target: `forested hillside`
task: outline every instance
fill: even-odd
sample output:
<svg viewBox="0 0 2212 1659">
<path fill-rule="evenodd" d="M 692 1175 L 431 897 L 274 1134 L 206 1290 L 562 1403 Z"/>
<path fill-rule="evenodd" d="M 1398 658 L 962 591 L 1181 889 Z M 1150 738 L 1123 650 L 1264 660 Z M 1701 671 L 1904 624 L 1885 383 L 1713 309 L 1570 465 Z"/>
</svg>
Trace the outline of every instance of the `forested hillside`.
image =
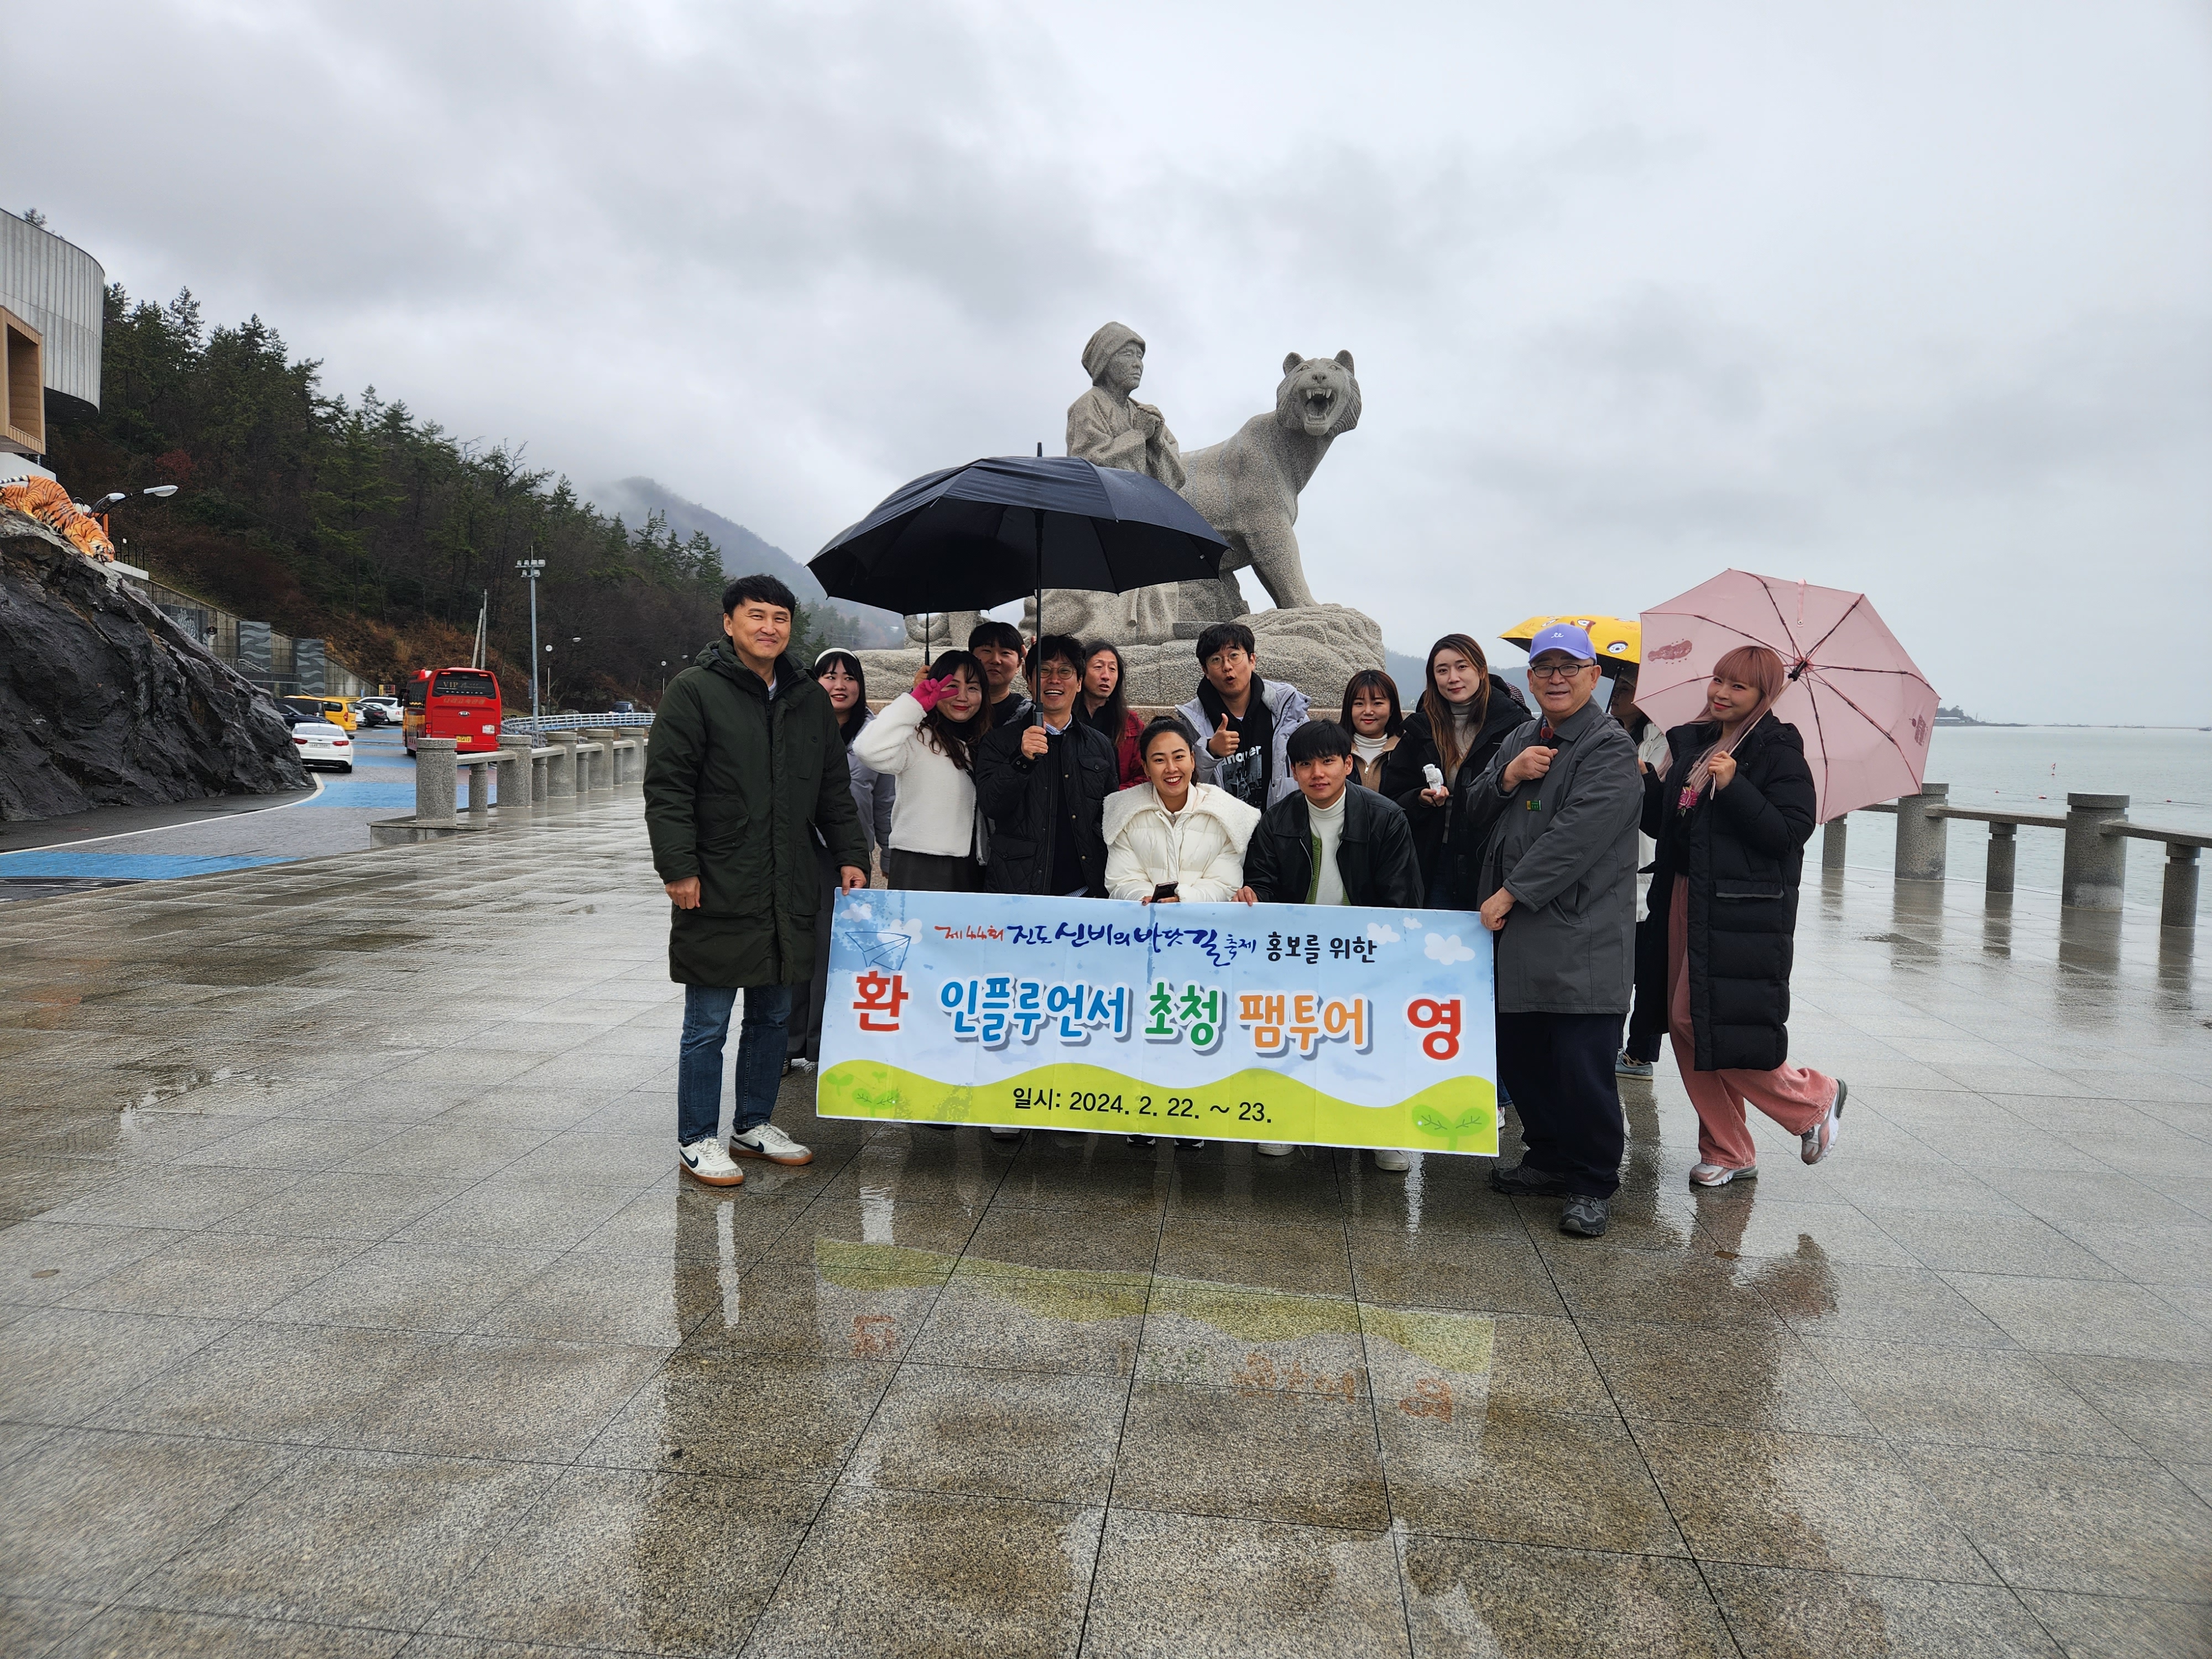
<svg viewBox="0 0 2212 1659">
<path fill-rule="evenodd" d="M 657 510 L 677 535 L 703 533 L 722 551 L 725 568 L 732 572 L 766 572 L 785 580 L 803 603 L 828 613 L 817 616 L 817 630 L 827 642 L 857 647 L 892 647 L 905 644 L 904 619 L 896 614 L 847 601 L 827 599 L 819 582 L 804 563 L 747 528 L 644 476 L 588 488 L 588 498 L 604 512 L 620 514 L 628 523 L 642 523 Z"/>
<path fill-rule="evenodd" d="M 531 553 L 546 561 L 538 602 L 551 704 L 603 708 L 611 699 L 655 700 L 662 678 L 717 635 L 721 558 L 704 534 L 679 538 L 657 514 L 636 526 L 600 514 L 562 478 L 529 465 L 522 451 L 462 441 L 369 388 L 355 399 L 323 390 L 318 361 L 291 357 L 276 331 L 259 319 L 209 330 L 189 290 L 166 305 L 132 301 L 118 283 L 107 290 L 100 413 L 86 422 L 54 421 L 48 462 L 78 500 L 167 483 L 181 488 L 165 502 L 135 496 L 112 520 L 126 558 L 184 590 L 296 635 L 321 637 L 356 671 L 378 679 L 468 659 L 480 605 L 489 592 L 491 658 L 513 703 L 528 701 L 529 598 L 514 563 Z"/>
</svg>

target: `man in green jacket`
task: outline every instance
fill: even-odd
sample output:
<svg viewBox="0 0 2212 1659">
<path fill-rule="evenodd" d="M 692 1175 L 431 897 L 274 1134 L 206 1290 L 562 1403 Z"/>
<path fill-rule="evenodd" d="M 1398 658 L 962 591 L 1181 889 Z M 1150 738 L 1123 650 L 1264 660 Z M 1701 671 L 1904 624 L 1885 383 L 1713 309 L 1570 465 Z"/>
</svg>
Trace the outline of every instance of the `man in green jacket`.
<svg viewBox="0 0 2212 1659">
<path fill-rule="evenodd" d="M 820 876 L 815 849 L 817 835 L 841 866 L 843 891 L 866 884 L 866 845 L 852 799 L 842 736 L 828 696 L 787 652 L 798 601 L 781 580 L 758 574 L 732 580 L 722 593 L 724 641 L 713 644 L 669 684 L 653 726 L 644 786 L 646 818 L 656 869 L 672 901 L 671 976 L 686 988 L 678 1090 L 679 1157 L 683 1168 L 707 1185 L 737 1186 L 744 1178 L 732 1155 L 793 1165 L 809 1163 L 812 1153 L 769 1121 L 781 1074 L 793 987 L 809 982 L 815 951 L 830 945 L 814 936 Z M 718 1138 L 724 1046 L 738 990 L 744 991 L 732 1139 L 726 1149 Z"/>
</svg>

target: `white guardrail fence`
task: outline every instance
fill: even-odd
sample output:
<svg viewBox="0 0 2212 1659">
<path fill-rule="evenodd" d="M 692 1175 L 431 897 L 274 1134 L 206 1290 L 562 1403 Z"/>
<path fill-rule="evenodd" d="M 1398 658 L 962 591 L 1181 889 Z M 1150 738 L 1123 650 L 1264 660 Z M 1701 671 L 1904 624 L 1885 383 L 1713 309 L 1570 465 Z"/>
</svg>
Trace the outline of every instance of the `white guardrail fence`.
<svg viewBox="0 0 2212 1659">
<path fill-rule="evenodd" d="M 454 739 L 416 738 L 416 810 L 413 817 L 371 825 L 372 842 L 383 844 L 436 837 L 462 830 L 491 828 L 495 799 L 502 815 L 528 811 L 635 784 L 642 779 L 650 715 L 635 720 L 635 735 L 617 736 L 611 728 L 591 734 L 573 726 L 538 732 L 504 722 L 499 750 L 460 753 Z M 629 720 L 631 716 L 556 716 L 560 720 Z"/>
</svg>

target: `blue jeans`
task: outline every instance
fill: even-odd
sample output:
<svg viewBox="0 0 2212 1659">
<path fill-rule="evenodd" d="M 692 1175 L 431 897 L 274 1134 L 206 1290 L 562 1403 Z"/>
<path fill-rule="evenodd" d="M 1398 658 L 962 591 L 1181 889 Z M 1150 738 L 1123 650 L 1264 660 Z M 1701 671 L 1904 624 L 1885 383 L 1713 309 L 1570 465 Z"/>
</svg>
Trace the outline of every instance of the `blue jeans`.
<svg viewBox="0 0 2212 1659">
<path fill-rule="evenodd" d="M 678 1098 L 679 1145 L 687 1145 L 714 1134 L 720 1117 L 724 1047 L 738 989 L 687 985 L 684 1018 L 681 1040 Z M 737 1060 L 732 1133 L 742 1133 L 769 1121 L 775 1101 L 787 1050 L 786 1026 L 792 1002 L 792 987 L 779 985 L 746 989 Z"/>
</svg>

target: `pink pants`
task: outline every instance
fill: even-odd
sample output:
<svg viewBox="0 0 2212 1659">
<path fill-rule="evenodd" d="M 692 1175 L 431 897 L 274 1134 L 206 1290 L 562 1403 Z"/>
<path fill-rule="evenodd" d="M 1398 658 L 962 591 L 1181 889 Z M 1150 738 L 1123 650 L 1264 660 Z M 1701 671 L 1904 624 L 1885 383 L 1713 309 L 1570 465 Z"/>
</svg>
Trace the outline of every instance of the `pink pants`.
<svg viewBox="0 0 2212 1659">
<path fill-rule="evenodd" d="M 1695 1070 L 1695 1044 L 1690 1006 L 1686 945 L 1688 893 L 1686 878 L 1679 875 L 1674 881 L 1668 921 L 1669 1031 L 1683 1083 L 1699 1119 L 1699 1151 L 1705 1163 L 1741 1170 L 1756 1165 L 1756 1149 L 1745 1117 L 1747 1100 L 1793 1133 L 1802 1134 L 1821 1121 L 1838 1092 L 1835 1079 L 1816 1071 L 1787 1065 L 1770 1070 Z"/>
</svg>

